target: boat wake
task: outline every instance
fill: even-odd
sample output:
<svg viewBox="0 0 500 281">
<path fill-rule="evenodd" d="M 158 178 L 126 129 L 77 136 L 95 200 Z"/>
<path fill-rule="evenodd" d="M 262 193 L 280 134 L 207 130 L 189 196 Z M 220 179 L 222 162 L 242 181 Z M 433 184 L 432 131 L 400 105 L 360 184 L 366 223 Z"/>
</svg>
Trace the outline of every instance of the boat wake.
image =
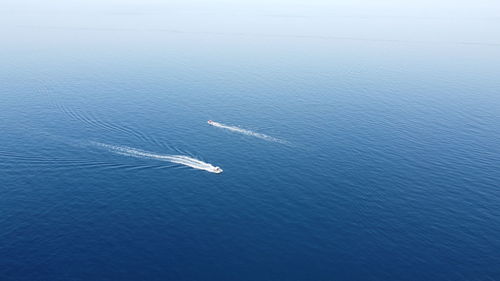
<svg viewBox="0 0 500 281">
<path fill-rule="evenodd" d="M 212 126 L 224 129 L 234 132 L 246 135 L 251 136 L 268 141 L 273 142 L 284 144 L 289 144 L 287 141 L 283 140 L 267 135 L 260 133 L 254 132 L 246 129 L 238 128 L 240 127 L 226 125 L 221 123 L 210 120 L 209 119 L 208 124 L 212 125 Z"/>
<path fill-rule="evenodd" d="M 142 132 L 138 129 L 117 120 L 110 121 L 103 118 L 96 112 L 86 111 L 79 107 L 77 101 L 73 105 L 58 101 L 62 98 L 56 95 L 56 90 L 40 82 L 42 86 L 40 90 L 41 94 L 47 95 L 48 100 L 52 101 L 52 105 L 65 115 L 71 120 L 81 122 L 81 124 L 90 129 L 108 133 L 128 135 L 136 138 L 141 141 L 150 143 L 164 148 L 171 149 L 169 145 L 161 140 Z"/>
<path fill-rule="evenodd" d="M 118 146 L 101 143 L 97 142 L 92 142 L 94 144 L 107 149 L 117 154 L 139 158 L 153 159 L 156 160 L 165 161 L 190 167 L 195 169 L 204 170 L 213 173 L 220 173 L 223 171 L 221 168 L 191 157 L 182 155 L 166 155 L 156 154 L 151 152 L 124 146 Z"/>
</svg>

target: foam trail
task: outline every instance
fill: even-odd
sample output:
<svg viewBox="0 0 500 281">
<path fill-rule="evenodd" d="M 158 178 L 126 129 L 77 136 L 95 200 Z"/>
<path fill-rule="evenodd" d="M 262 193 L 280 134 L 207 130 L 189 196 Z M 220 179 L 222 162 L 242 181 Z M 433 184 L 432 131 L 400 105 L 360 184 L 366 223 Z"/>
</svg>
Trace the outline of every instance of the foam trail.
<svg viewBox="0 0 500 281">
<path fill-rule="evenodd" d="M 194 158 L 182 155 L 163 155 L 124 146 L 118 146 L 95 142 L 93 142 L 94 144 L 107 149 L 115 153 L 119 154 L 133 157 L 151 159 L 163 161 L 167 161 L 173 163 L 179 164 L 190 167 L 195 169 L 204 170 L 213 173 L 220 173 L 223 171 L 218 167 L 214 166 L 210 164 Z"/>
<path fill-rule="evenodd" d="M 226 125 L 218 122 L 212 121 L 211 120 L 207 123 L 215 127 L 222 128 L 233 132 L 240 133 L 246 135 L 251 136 L 268 141 L 275 142 L 283 144 L 288 144 L 288 142 L 271 136 L 260 133 L 254 132 L 246 129 L 238 128 L 240 127 Z"/>
</svg>

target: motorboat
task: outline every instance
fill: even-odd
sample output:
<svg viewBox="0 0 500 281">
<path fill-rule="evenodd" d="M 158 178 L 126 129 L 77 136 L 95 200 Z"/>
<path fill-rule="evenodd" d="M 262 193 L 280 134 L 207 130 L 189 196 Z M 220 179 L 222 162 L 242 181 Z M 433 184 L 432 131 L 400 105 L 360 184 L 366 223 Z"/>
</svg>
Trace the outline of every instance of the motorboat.
<svg viewBox="0 0 500 281">
<path fill-rule="evenodd" d="M 219 174 L 217 173 L 222 173 L 223 171 L 220 167 L 216 166 L 213 171 L 213 172 Z"/>
</svg>

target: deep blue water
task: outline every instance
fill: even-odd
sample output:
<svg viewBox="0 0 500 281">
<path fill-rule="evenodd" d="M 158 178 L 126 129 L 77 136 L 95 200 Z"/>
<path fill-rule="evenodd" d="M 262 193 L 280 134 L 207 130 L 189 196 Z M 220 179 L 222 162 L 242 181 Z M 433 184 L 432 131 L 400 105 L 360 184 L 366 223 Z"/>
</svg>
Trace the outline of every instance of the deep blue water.
<svg viewBox="0 0 500 281">
<path fill-rule="evenodd" d="M 144 20 L 149 14 L 105 14 L 101 17 L 43 14 L 22 24 L 15 20 L 35 17 L 15 9 L 2 11 L 12 18 L 4 20 L 0 62 L 0 280 L 500 280 L 500 42 L 491 31 L 499 18 L 468 18 L 459 14 L 452 18 L 379 17 L 371 15 L 341 18 L 343 29 L 335 29 L 338 14 L 325 16 L 315 5 L 301 14 L 284 15 L 264 10 L 242 12 L 243 16 L 221 13 L 233 23 L 228 28 L 219 15 L 204 14 L 206 7 L 189 11 L 191 24 L 183 29 L 182 19 Z M 222 175 L 146 157 L 131 157 L 95 144 L 96 142 L 164 155 L 185 155 L 224 168 Z M 281 143 L 209 126 L 209 119 L 285 140 Z M 317 17 L 331 23 L 331 27 L 313 22 Z M 167 11 L 154 8 L 153 18 Z M 406 32 L 401 23 L 416 27 Z M 394 23 L 396 31 L 383 31 Z"/>
</svg>

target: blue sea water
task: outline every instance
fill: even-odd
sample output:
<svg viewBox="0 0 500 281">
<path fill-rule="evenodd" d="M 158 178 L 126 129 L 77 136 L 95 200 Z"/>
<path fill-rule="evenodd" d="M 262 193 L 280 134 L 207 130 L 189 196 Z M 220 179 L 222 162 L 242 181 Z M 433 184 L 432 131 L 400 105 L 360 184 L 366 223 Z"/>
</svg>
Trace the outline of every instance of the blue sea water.
<svg viewBox="0 0 500 281">
<path fill-rule="evenodd" d="M 500 22 L 495 10 L 483 2 L 434 7 L 432 3 L 405 5 L 393 3 L 339 5 L 330 3 L 276 5 L 264 3 L 255 4 L 151 3 L 126 2 L 122 5 L 77 2 L 27 10 L 35 1 L 24 6 L 13 2 L 2 10 L 0 62 L 0 280 L 500 280 L 500 40 L 495 32 Z M 225 169 L 221 175 L 149 157 L 133 157 L 108 147 L 132 148 L 157 155 L 185 155 Z M 283 140 L 278 142 L 207 125 L 209 119 Z"/>
</svg>

